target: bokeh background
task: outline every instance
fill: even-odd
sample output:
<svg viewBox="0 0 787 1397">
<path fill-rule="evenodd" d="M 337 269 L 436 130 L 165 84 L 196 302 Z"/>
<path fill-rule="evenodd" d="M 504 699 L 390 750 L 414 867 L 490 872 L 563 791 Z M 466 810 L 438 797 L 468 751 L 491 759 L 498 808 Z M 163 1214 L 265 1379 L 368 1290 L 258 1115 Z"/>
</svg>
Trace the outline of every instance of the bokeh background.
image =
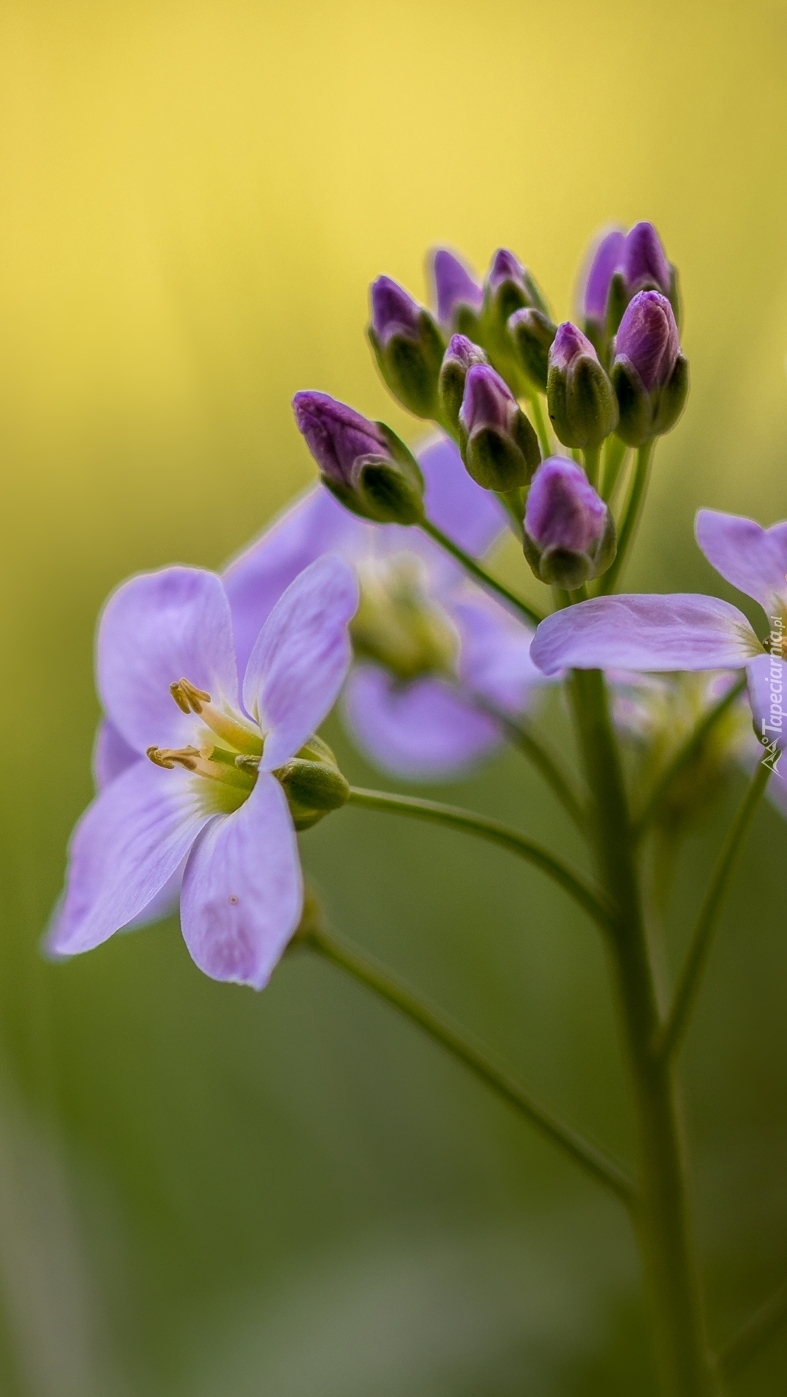
<svg viewBox="0 0 787 1397">
<path fill-rule="evenodd" d="M 423 252 L 440 240 L 463 249 L 480 270 L 496 245 L 510 244 L 533 269 L 561 315 L 569 314 L 578 263 L 598 224 L 652 218 L 682 272 L 694 393 L 681 427 L 660 448 L 652 501 L 631 581 L 640 587 L 719 587 L 692 544 L 692 513 L 700 502 L 773 520 L 787 515 L 787 5 L 768 0 L 601 0 L 546 6 L 531 0 L 331 0 L 5 0 L 0 13 L 0 388 L 2 632 L 0 846 L 0 1391 L 25 1397 L 651 1397 L 650 1361 L 632 1241 L 614 1206 L 404 1022 L 304 954 L 287 958 L 262 996 L 205 981 L 187 958 L 175 921 L 115 941 L 65 966 L 44 964 L 37 945 L 61 882 L 67 833 L 90 796 L 89 755 L 97 714 L 91 674 L 93 623 L 104 594 L 128 572 L 176 561 L 215 566 L 242 545 L 313 473 L 288 405 L 298 387 L 325 388 L 417 439 L 416 426 L 388 404 L 363 341 L 367 283 L 383 269 L 424 295 Z M 601 951 L 592 930 L 535 874 L 457 837 L 354 811 L 336 815 L 303 838 L 304 857 L 339 932 L 372 950 L 486 1040 L 534 1090 L 622 1153 L 631 1143 Z M 725 915 L 686 1058 L 688 1121 L 714 1336 L 724 1338 L 787 1274 L 787 957 L 784 823 L 762 810 Z M 453 796 L 570 846 L 561 816 L 518 756 L 508 755 L 453 789 Z M 738 789 L 689 842 L 673 911 L 676 945 L 694 908 Z M 783 1337 L 735 1385 L 742 1395 L 781 1392 L 787 1352 Z M 351 778 L 375 780 L 334 725 L 330 731 Z"/>
</svg>

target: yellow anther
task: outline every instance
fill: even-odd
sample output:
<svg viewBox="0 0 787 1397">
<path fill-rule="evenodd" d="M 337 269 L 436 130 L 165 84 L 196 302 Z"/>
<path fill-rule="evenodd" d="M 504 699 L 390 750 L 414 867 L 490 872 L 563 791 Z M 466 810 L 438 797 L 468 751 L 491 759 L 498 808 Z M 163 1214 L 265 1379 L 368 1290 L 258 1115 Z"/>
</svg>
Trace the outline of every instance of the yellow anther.
<svg viewBox="0 0 787 1397">
<path fill-rule="evenodd" d="M 184 677 L 170 685 L 170 693 L 180 709 L 187 714 L 193 712 L 198 714 L 202 713 L 202 705 L 211 701 L 210 694 L 198 688 Z"/>
<path fill-rule="evenodd" d="M 188 747 L 181 749 L 162 749 L 152 746 L 147 749 L 146 755 L 153 763 L 165 769 L 172 769 L 178 764 L 189 770 L 196 770 L 200 753 L 196 747 Z"/>
</svg>

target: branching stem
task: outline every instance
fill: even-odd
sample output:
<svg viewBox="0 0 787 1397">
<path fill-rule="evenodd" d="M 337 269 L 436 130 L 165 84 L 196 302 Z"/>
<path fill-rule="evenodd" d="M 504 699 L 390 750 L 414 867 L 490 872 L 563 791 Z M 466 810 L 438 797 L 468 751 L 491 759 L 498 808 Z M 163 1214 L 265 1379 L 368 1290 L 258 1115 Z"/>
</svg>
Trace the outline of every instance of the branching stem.
<svg viewBox="0 0 787 1397">
<path fill-rule="evenodd" d="M 617 553 L 614 562 L 601 579 L 599 594 L 604 595 L 614 591 L 618 579 L 626 561 L 638 527 L 647 490 L 655 440 L 646 442 L 638 449 L 633 478 L 629 495 L 619 532 Z"/>
<path fill-rule="evenodd" d="M 484 587 L 506 603 L 530 624 L 535 626 L 544 618 L 541 614 L 491 575 L 473 558 L 449 538 L 431 520 L 425 519 L 420 526 L 424 532 L 457 561 L 465 571 Z"/>
</svg>

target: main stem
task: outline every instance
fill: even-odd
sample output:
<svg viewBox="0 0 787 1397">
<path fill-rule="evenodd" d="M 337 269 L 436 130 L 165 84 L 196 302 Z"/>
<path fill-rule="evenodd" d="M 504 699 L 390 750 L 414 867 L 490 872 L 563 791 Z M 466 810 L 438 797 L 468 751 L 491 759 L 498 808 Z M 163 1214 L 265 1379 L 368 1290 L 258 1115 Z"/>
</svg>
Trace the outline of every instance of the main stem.
<svg viewBox="0 0 787 1397">
<path fill-rule="evenodd" d="M 595 802 L 594 823 L 598 879 L 619 911 L 609 943 L 624 1045 L 634 1097 L 638 1129 L 642 1203 L 638 1215 L 638 1238 L 650 1301 L 664 1397 L 709 1397 L 716 1391 L 704 1333 L 700 1285 L 690 1213 L 678 1093 L 672 1063 L 657 1056 L 653 1048 L 661 1026 L 653 969 L 645 929 L 630 820 L 618 750 L 610 719 L 604 676 L 599 671 L 575 671 L 568 686 L 588 783 Z"/>
</svg>

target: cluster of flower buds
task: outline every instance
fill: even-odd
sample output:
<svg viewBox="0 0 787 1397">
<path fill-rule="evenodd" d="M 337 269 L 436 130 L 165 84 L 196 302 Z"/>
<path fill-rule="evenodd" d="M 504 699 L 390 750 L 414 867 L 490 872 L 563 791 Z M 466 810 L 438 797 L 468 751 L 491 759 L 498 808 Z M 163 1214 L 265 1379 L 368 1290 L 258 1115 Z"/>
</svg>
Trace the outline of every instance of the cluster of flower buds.
<svg viewBox="0 0 787 1397">
<path fill-rule="evenodd" d="M 573 591 L 603 573 L 614 560 L 616 549 L 616 531 L 611 511 L 588 481 L 584 472 L 576 463 L 555 455 L 545 460 L 535 473 L 528 496 L 524 522 L 524 553 L 535 575 L 542 581 Z"/>
</svg>

